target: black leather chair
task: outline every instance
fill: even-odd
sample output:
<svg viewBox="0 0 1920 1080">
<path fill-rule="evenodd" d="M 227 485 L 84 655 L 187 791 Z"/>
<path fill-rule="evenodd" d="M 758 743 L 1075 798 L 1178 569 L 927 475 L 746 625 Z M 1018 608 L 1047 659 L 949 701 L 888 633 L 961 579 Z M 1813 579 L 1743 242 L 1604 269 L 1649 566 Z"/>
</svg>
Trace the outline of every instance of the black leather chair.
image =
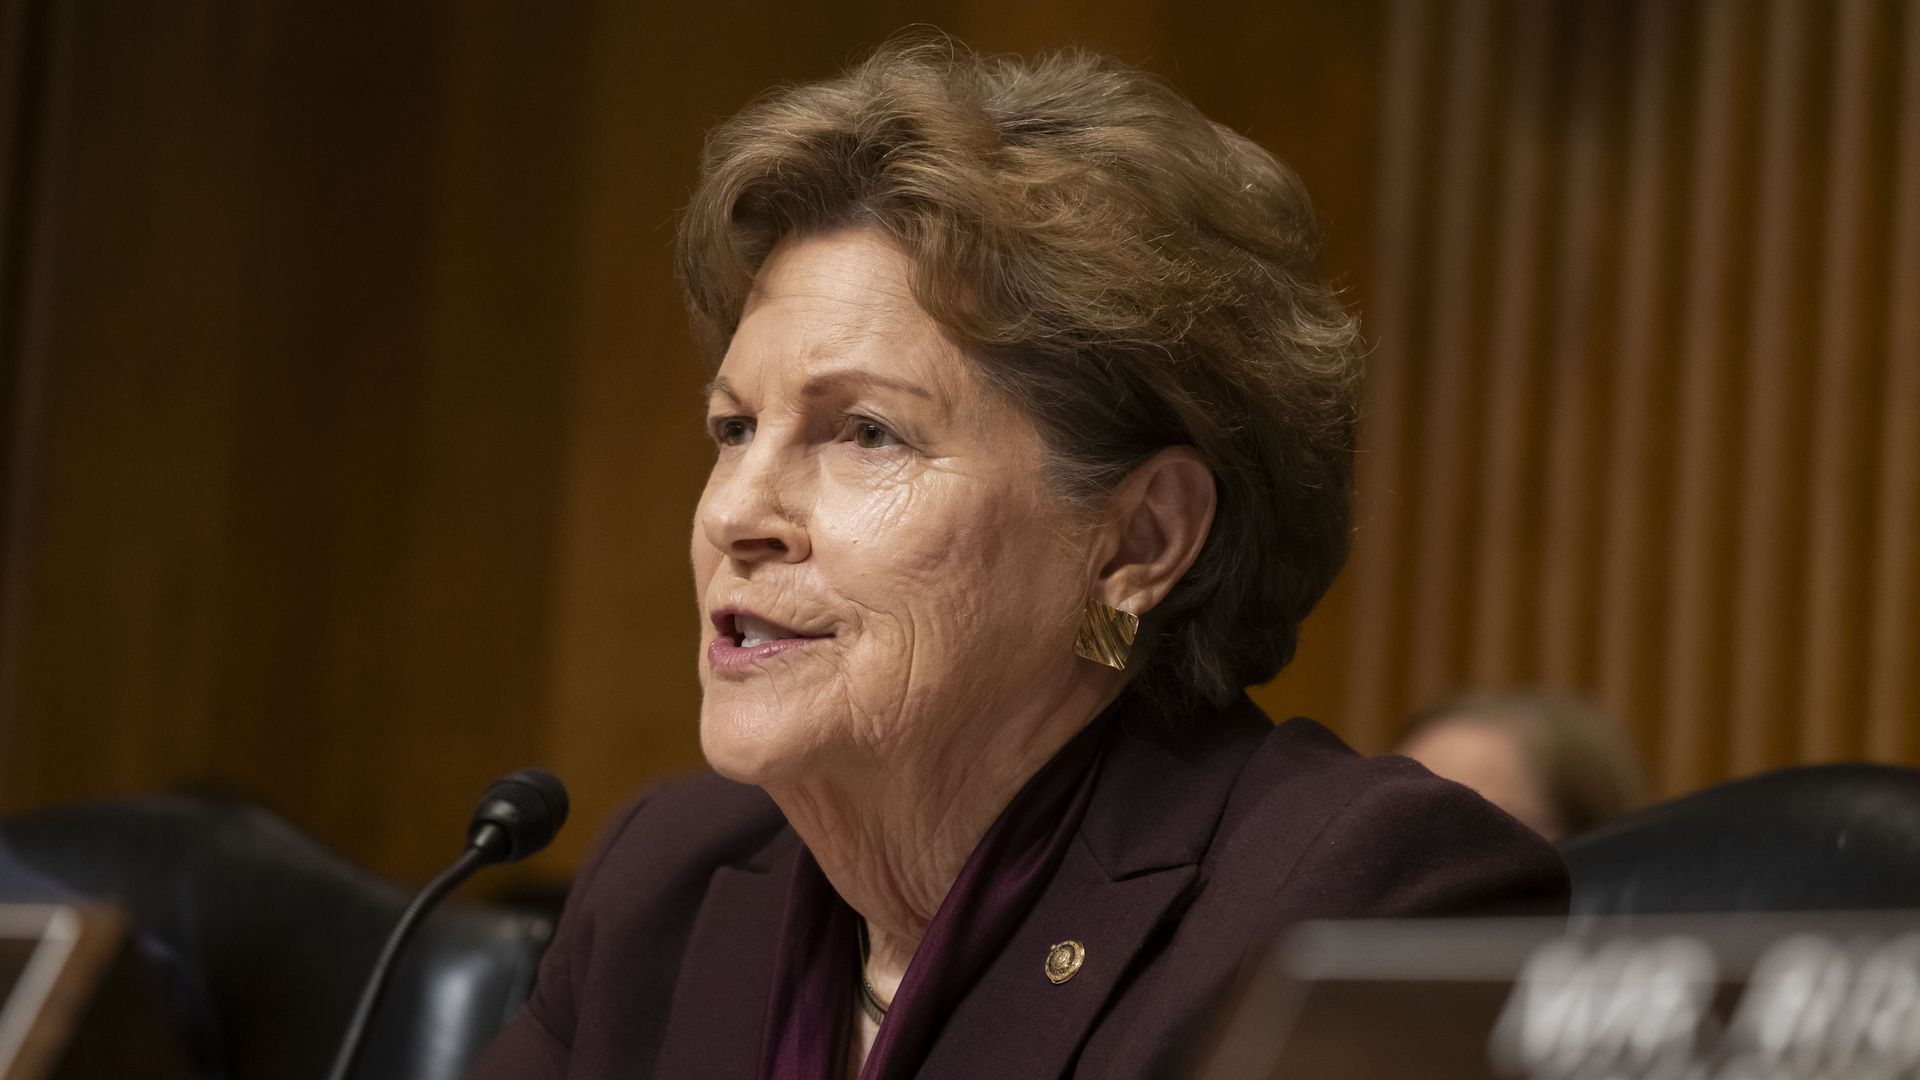
<svg viewBox="0 0 1920 1080">
<path fill-rule="evenodd" d="M 54 809 L 0 823 L 0 839 L 22 861 L 82 895 L 117 900 L 145 936 L 176 958 L 183 974 L 203 987 L 207 1014 L 196 1035 L 217 1075 L 233 1080 L 296 1080 L 323 1077 L 380 947 L 410 895 L 334 854 L 282 819 L 247 802 L 194 796 L 165 796 Z M 416 932 L 372 1028 L 355 1076 L 368 1080 L 457 1080 L 485 1044 L 527 998 L 539 956 L 551 935 L 551 921 L 542 915 L 451 904 L 434 912 Z"/>
<path fill-rule="evenodd" d="M 1571 840 L 1563 846 L 1573 883 L 1572 909 L 1575 915 L 1614 915 L 1920 908 L 1920 771 L 1884 765 L 1840 764 L 1790 768 L 1724 784 L 1641 811 Z"/>
</svg>

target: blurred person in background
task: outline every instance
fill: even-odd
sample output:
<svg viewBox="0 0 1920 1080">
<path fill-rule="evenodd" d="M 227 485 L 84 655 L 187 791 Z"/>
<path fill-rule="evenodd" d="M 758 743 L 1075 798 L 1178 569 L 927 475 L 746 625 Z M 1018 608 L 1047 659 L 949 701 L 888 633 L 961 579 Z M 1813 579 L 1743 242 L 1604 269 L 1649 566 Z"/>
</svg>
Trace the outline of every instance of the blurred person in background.
<svg viewBox="0 0 1920 1080">
<path fill-rule="evenodd" d="M 1556 844 L 1639 807 L 1647 796 L 1642 764 L 1622 727 L 1603 708 L 1584 699 L 1529 690 L 1467 695 L 1440 703 L 1419 713 L 1394 751 L 1421 763 L 1436 774 L 1468 786 Z"/>
<path fill-rule="evenodd" d="M 626 1075 L 667 1077 L 1160 1076 L 1173 1070 L 1249 952 L 1298 919 L 1565 910 L 1565 869 L 1550 846 L 1475 795 L 1402 759 L 1365 759 L 1309 720 L 1275 726 L 1244 695 L 1291 659 L 1299 625 L 1337 573 L 1347 549 L 1358 355 L 1356 327 L 1316 271 L 1316 218 L 1293 173 L 1154 78 L 1089 54 L 985 59 L 937 38 L 893 43 L 835 80 L 775 91 L 714 131 L 679 236 L 679 264 L 695 325 L 717 365 L 706 408 L 715 461 L 692 527 L 703 750 L 716 775 L 660 786 L 616 821 L 579 876 L 529 1006 L 477 1067 L 486 1080 Z"/>
</svg>

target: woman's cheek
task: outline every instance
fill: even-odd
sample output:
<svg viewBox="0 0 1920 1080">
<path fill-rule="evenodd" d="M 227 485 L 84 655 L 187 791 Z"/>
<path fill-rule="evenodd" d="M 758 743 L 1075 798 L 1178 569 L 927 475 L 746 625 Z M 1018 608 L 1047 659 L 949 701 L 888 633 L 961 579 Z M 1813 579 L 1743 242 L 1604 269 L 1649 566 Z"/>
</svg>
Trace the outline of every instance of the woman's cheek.
<svg viewBox="0 0 1920 1080">
<path fill-rule="evenodd" d="M 939 566 L 940 558 L 936 535 L 938 502 L 926 499 L 914 485 L 901 484 L 863 490 L 845 490 L 822 503 L 812 522 L 814 533 L 813 553 L 848 598 L 858 604 L 886 606 L 899 590 L 924 580 Z"/>
</svg>

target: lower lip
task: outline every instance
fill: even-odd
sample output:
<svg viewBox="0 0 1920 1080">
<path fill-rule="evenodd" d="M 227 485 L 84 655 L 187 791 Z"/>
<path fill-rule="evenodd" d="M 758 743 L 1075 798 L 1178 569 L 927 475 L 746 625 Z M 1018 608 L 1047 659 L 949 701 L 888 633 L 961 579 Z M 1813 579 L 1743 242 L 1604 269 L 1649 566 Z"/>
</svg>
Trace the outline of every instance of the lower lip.
<svg viewBox="0 0 1920 1080">
<path fill-rule="evenodd" d="M 778 655 L 813 644 L 825 638 L 795 638 L 771 640 L 752 647 L 737 646 L 729 637 L 717 637 L 710 642 L 707 652 L 710 668 L 716 671 L 736 671 L 745 669 Z"/>
</svg>

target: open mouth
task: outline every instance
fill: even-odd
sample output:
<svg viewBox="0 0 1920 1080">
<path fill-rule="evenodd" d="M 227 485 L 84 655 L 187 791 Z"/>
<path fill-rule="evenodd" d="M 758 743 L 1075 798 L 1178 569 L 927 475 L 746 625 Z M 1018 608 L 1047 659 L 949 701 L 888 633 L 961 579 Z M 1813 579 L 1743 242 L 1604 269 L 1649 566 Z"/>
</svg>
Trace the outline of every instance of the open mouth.
<svg viewBox="0 0 1920 1080">
<path fill-rule="evenodd" d="M 831 638 L 832 634 L 815 634 L 780 624 L 749 611 L 738 611 L 734 609 L 721 609 L 712 615 L 712 622 L 720 634 L 714 644 L 727 644 L 736 650 L 753 650 L 782 642 L 811 642 L 820 638 Z"/>
<path fill-rule="evenodd" d="M 716 635 L 707 647 L 707 665 L 718 675 L 742 676 L 755 670 L 762 661 L 769 661 L 790 651 L 800 650 L 834 634 L 811 634 L 734 607 L 723 607 L 711 615 Z"/>
</svg>

